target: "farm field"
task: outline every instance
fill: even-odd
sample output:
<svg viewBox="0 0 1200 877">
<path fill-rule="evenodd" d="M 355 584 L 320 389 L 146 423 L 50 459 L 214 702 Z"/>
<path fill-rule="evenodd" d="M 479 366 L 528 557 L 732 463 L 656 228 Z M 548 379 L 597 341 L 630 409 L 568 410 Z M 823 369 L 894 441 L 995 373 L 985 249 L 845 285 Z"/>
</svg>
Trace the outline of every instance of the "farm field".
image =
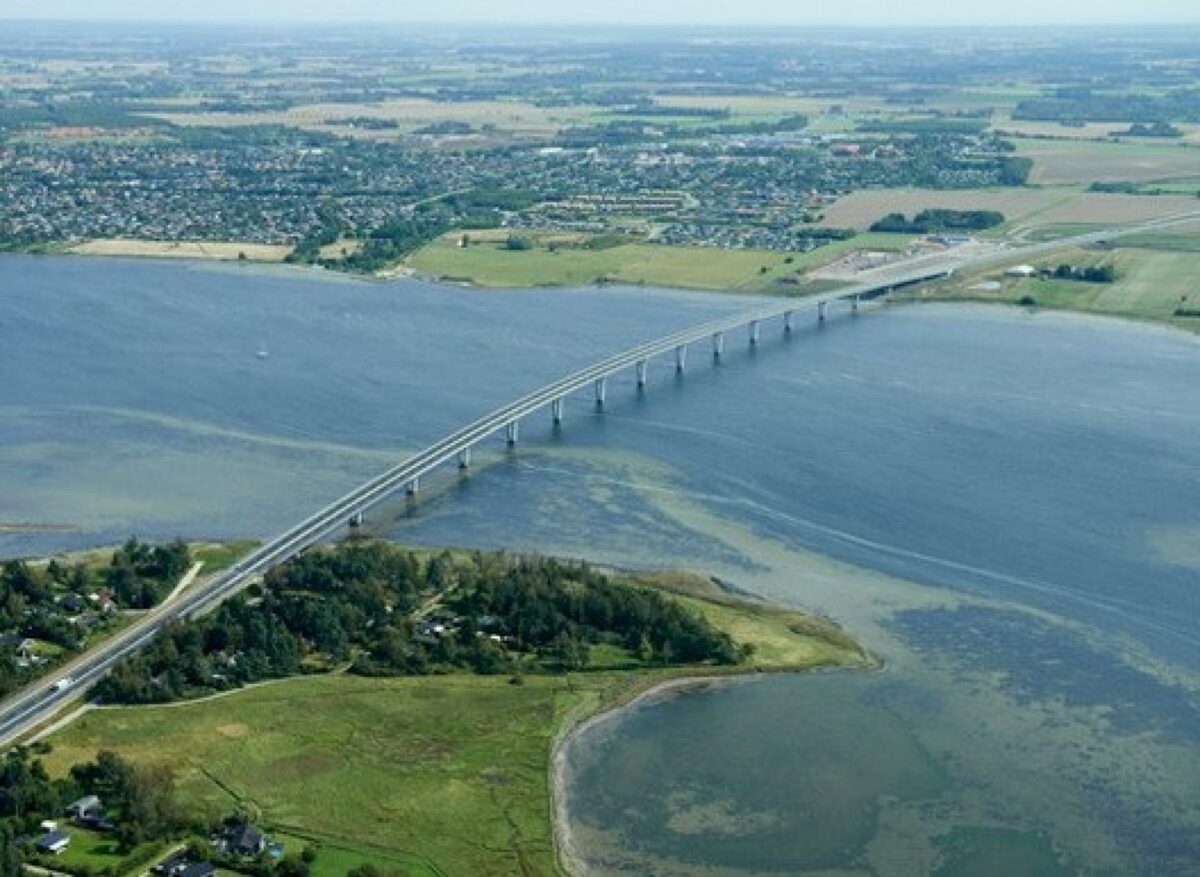
<svg viewBox="0 0 1200 877">
<path fill-rule="evenodd" d="M 1159 180 L 1200 175 L 1200 149 L 1171 143 L 1119 143 L 1067 140 L 1016 140 L 1017 154 L 1033 159 L 1034 163 L 1028 182 L 1043 185 L 1058 185 L 1079 183 Z"/>
<path fill-rule="evenodd" d="M 1054 204 L 1026 220 L 1037 226 L 1079 223 L 1106 227 L 1144 221 L 1191 212 L 1200 212 L 1200 199 L 1183 195 L 1130 195 L 1094 192 L 1081 192 L 1076 196 Z"/>
<path fill-rule="evenodd" d="M 1157 140 L 1137 137 L 1113 137 L 1113 133 L 1128 129 L 1130 122 L 1086 122 L 1079 125 L 1065 125 L 1055 121 L 1041 121 L 1013 119 L 1006 115 L 996 117 L 991 127 L 998 132 L 1019 137 L 1058 140 L 1079 140 L 1108 141 L 1114 139 L 1129 145 L 1152 145 L 1167 146 L 1177 143 L 1200 143 L 1200 124 L 1178 122 L 1172 124 L 1183 133 L 1180 137 Z"/>
<path fill-rule="evenodd" d="M 279 832 L 289 847 L 317 844 L 316 877 L 339 877 L 356 864 L 371 862 L 389 873 L 413 875 L 550 875 L 558 873 L 553 843 L 550 759 L 554 743 L 565 727 L 671 677 L 723 672 L 714 668 L 679 668 L 524 676 L 520 685 L 503 676 L 453 675 L 372 679 L 342 674 L 304 677 L 261 685 L 224 696 L 163 706 L 94 709 L 52 737 L 46 767 L 56 777 L 105 748 L 139 762 L 172 765 L 184 804 L 195 814 L 213 818 L 242 807 L 256 814 L 267 833 Z M 736 599 L 699 577 L 660 573 L 648 579 L 729 630 L 738 643 L 754 643 L 751 669 L 795 669 L 834 665 L 862 666 L 869 661 L 846 635 L 827 623 L 794 611 Z"/>
<path fill-rule="evenodd" d="M 127 239 L 104 239 L 89 241 L 72 246 L 67 251 L 79 255 L 203 259 L 237 261 L 243 253 L 247 261 L 268 262 L 282 262 L 293 248 L 286 245 L 260 244 L 232 242 L 198 242 L 154 241 Z"/>
<path fill-rule="evenodd" d="M 781 282 L 807 269 L 824 265 L 853 250 L 900 250 L 911 240 L 905 235 L 868 234 L 803 253 L 792 253 L 627 243 L 588 249 L 586 235 L 530 234 L 536 245 L 530 250 L 518 251 L 505 248 L 508 231 L 470 232 L 470 247 L 457 247 L 458 233 L 444 236 L 411 256 L 407 265 L 417 273 L 449 281 L 465 282 L 488 287 L 581 286 L 603 282 L 752 293 L 779 292 L 790 288 Z"/>
<path fill-rule="evenodd" d="M 865 229 L 888 213 L 897 212 L 910 215 L 927 208 L 939 208 L 959 210 L 995 210 L 1003 213 L 1008 221 L 1016 220 L 1053 206 L 1062 201 L 1077 197 L 1079 191 L 1029 188 L 1009 188 L 954 190 L 940 190 L 916 188 L 864 189 L 849 194 L 824 208 L 824 219 L 821 224 L 826 227 Z"/>
<path fill-rule="evenodd" d="M 285 110 L 265 112 L 178 112 L 151 114 L 174 125 L 231 127 L 262 125 L 284 125 L 293 127 L 326 130 L 372 137 L 388 137 L 439 122 L 464 122 L 477 127 L 491 125 L 502 131 L 520 135 L 549 135 L 568 125 L 583 121 L 598 108 L 585 105 L 550 109 L 523 102 L 502 100 L 442 102 L 418 98 L 387 100 L 375 103 L 323 103 L 300 105 Z M 396 123 L 398 128 L 377 130 L 356 129 L 343 122 L 355 118 L 365 118 Z"/>
<path fill-rule="evenodd" d="M 1107 226 L 1141 221 L 1193 211 L 1200 211 L 1200 201 L 1186 195 L 1132 195 L 1090 192 L 1076 186 L 963 190 L 936 190 L 915 188 L 862 190 L 847 195 L 825 208 L 824 226 L 864 229 L 891 211 L 910 215 L 926 208 L 939 208 L 961 210 L 995 210 L 1004 214 L 1007 222 L 985 235 L 1017 232 L 1046 226 L 1069 225 Z"/>
</svg>

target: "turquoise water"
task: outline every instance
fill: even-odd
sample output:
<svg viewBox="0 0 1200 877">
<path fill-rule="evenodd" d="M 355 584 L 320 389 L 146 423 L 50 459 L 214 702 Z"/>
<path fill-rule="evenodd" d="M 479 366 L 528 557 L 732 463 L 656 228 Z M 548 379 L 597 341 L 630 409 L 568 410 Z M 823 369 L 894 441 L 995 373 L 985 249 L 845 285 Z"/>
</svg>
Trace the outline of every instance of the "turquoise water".
<svg viewBox="0 0 1200 877">
<path fill-rule="evenodd" d="M 556 551 L 619 564 L 701 568 L 761 594 L 835 616 L 887 662 L 884 673 L 775 678 L 653 701 L 603 724 L 571 746 L 568 802 L 578 854 L 602 874 L 833 874 L 1192 873 L 1200 858 L 1200 344 L 1193 336 L 1119 322 L 963 306 L 879 309 L 803 327 L 789 342 L 770 333 L 755 353 L 733 343 L 719 369 L 695 355 L 682 382 L 660 364 L 644 397 L 615 380 L 603 415 L 585 397 L 571 402 L 561 434 L 531 418 L 515 456 L 496 443 L 480 450 L 469 477 L 446 471 L 411 508 L 401 500 L 370 518 L 377 530 L 417 542 Z M 495 293 L 437 287 L 411 281 L 363 284 L 298 272 L 131 261 L 0 258 L 0 554 L 38 553 L 139 535 L 205 537 L 269 535 L 413 449 L 525 390 L 630 343 L 749 305 L 750 299 L 629 289 Z"/>
</svg>

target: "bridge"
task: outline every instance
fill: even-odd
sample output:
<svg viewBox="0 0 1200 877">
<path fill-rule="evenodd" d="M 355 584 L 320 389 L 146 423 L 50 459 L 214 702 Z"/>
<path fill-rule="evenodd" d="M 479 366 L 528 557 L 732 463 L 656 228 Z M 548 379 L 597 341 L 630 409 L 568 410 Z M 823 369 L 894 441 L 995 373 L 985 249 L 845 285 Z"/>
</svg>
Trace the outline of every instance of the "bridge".
<svg viewBox="0 0 1200 877">
<path fill-rule="evenodd" d="M 739 337 L 755 346 L 768 326 L 789 334 L 802 316 L 824 322 L 834 307 L 856 311 L 861 303 L 898 289 L 946 277 L 959 268 L 980 269 L 1068 247 L 1101 242 L 1133 234 L 1200 220 L 1199 211 L 1122 228 L 1100 231 L 1016 249 L 1007 249 L 968 261 L 946 258 L 918 269 L 901 270 L 869 281 L 818 295 L 783 300 L 757 309 L 714 320 L 638 345 L 565 376 L 492 411 L 420 451 L 323 508 L 255 550 L 227 572 L 147 614 L 125 630 L 44 679 L 38 680 L 0 705 L 0 746 L 8 744 L 43 722 L 88 690 L 122 659 L 148 644 L 165 624 L 200 615 L 260 578 L 265 572 L 347 526 L 359 525 L 367 511 L 402 490 L 415 495 L 422 477 L 449 462 L 468 469 L 473 448 L 499 433 L 510 446 L 518 444 L 521 421 L 547 409 L 554 423 L 562 423 L 566 398 L 580 391 L 590 390 L 599 409 L 604 407 L 610 378 L 630 371 L 638 390 L 645 387 L 651 362 L 664 356 L 677 374 L 686 371 L 688 353 L 699 345 L 701 354 L 719 362 L 726 345 Z"/>
</svg>

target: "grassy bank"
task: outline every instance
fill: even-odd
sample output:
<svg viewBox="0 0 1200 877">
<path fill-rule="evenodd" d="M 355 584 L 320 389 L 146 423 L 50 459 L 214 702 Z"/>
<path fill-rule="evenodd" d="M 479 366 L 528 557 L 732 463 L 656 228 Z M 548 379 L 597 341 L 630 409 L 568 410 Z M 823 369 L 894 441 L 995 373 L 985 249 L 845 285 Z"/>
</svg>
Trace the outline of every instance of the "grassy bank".
<svg viewBox="0 0 1200 877">
<path fill-rule="evenodd" d="M 192 811 L 216 815 L 242 805 L 257 812 L 266 828 L 321 845 L 315 868 L 322 877 L 333 877 L 364 861 L 403 874 L 542 875 L 558 874 L 553 838 L 550 760 L 555 742 L 567 727 L 674 677 L 736 672 L 866 665 L 870 660 L 836 626 L 804 614 L 734 597 L 699 577 L 660 574 L 641 581 L 671 594 L 756 649 L 745 666 L 620 669 L 624 655 L 595 655 L 594 670 L 563 675 L 527 674 L 518 685 L 506 677 L 460 674 L 382 679 L 340 675 L 293 679 L 191 703 L 152 707 L 98 709 L 53 736 L 47 765 L 55 775 L 107 748 L 141 762 L 170 764 L 177 772 L 181 795 Z"/>
<path fill-rule="evenodd" d="M 417 273 L 447 281 L 502 288 L 576 286 L 608 283 L 753 293 L 784 293 L 796 291 L 800 273 L 827 264 L 853 250 L 900 250 L 911 240 L 905 235 L 865 234 L 802 253 L 658 245 L 569 233 L 540 233 L 525 235 L 534 243 L 530 250 L 509 250 L 505 245 L 509 232 L 502 230 L 469 232 L 470 246 L 459 247 L 460 232 L 444 236 L 410 256 L 407 266 Z"/>
</svg>

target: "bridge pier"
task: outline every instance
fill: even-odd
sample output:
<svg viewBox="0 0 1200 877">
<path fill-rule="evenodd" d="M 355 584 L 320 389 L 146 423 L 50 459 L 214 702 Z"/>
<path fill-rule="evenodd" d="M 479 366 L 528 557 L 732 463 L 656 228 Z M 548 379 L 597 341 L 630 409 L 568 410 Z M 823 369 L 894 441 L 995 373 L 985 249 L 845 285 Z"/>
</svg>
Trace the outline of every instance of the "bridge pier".
<svg viewBox="0 0 1200 877">
<path fill-rule="evenodd" d="M 413 477 L 407 484 L 405 490 L 406 494 L 411 497 L 418 494 L 420 487 L 420 481 L 419 477 Z"/>
<path fill-rule="evenodd" d="M 519 421 L 514 420 L 507 424 L 506 429 L 506 443 L 508 447 L 512 447 L 516 445 L 519 437 Z"/>
<path fill-rule="evenodd" d="M 687 350 L 686 345 L 680 345 L 675 348 L 675 360 L 676 372 L 681 375 L 685 369 Z"/>
<path fill-rule="evenodd" d="M 758 344 L 760 328 L 758 320 L 753 320 L 748 323 L 749 338 L 749 342 L 752 346 Z"/>
<path fill-rule="evenodd" d="M 852 313 L 857 313 L 859 308 L 859 297 L 857 294 L 851 297 L 851 309 Z"/>
<path fill-rule="evenodd" d="M 714 361 L 719 360 L 723 352 L 724 342 L 724 332 L 717 332 L 712 335 L 712 348 Z"/>
<path fill-rule="evenodd" d="M 817 313 L 818 311 L 818 322 L 823 323 L 826 319 L 826 301 L 822 301 L 818 303 Z"/>
<path fill-rule="evenodd" d="M 563 419 L 563 397 L 558 398 L 553 400 L 551 404 L 552 421 L 556 426 L 561 424 Z"/>
<path fill-rule="evenodd" d="M 636 379 L 638 390 L 644 390 L 647 380 L 647 360 L 643 359 L 636 362 Z"/>
<path fill-rule="evenodd" d="M 791 334 L 793 328 L 792 323 L 793 311 L 788 310 L 783 313 L 783 326 L 785 334 Z"/>
<path fill-rule="evenodd" d="M 459 451 L 457 458 L 458 464 L 458 468 L 461 470 L 465 470 L 469 468 L 471 464 L 471 447 L 466 447 Z"/>
<path fill-rule="evenodd" d="M 356 511 L 351 517 L 348 523 L 351 528 L 357 528 L 361 526 L 363 522 L 363 513 L 360 511 Z"/>
<path fill-rule="evenodd" d="M 594 384 L 595 396 L 595 400 L 597 409 L 603 409 L 606 399 L 606 387 L 607 381 L 606 377 L 602 377 L 595 380 Z"/>
</svg>

